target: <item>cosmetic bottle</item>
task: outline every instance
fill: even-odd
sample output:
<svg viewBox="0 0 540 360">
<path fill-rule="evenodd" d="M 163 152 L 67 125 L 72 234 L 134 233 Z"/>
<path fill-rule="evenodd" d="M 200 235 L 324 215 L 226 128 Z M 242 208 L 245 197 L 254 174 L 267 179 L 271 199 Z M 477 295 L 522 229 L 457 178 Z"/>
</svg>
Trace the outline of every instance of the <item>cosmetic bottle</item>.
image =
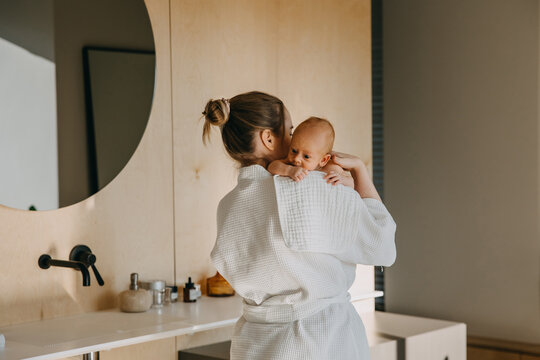
<svg viewBox="0 0 540 360">
<path fill-rule="evenodd" d="M 152 304 L 152 297 L 150 293 L 145 290 L 138 287 L 138 273 L 132 273 L 130 277 L 130 285 L 129 290 L 123 291 L 120 295 L 120 307 L 121 311 L 126 312 L 130 312 L 134 313 L 139 312 L 143 312 L 148 310 Z"/>
<path fill-rule="evenodd" d="M 177 302 L 178 298 L 178 287 L 175 285 L 172 286 L 168 285 L 166 287 L 166 301 L 167 303 L 167 299 L 170 303 L 174 303 Z M 168 296 L 167 294 L 167 290 L 169 290 L 168 292 Z"/>
<path fill-rule="evenodd" d="M 197 296 L 198 298 L 197 290 L 194 283 L 191 281 L 191 277 L 189 277 L 189 279 L 187 283 L 185 283 L 185 286 L 183 290 L 183 301 L 186 302 L 196 302 Z"/>
</svg>

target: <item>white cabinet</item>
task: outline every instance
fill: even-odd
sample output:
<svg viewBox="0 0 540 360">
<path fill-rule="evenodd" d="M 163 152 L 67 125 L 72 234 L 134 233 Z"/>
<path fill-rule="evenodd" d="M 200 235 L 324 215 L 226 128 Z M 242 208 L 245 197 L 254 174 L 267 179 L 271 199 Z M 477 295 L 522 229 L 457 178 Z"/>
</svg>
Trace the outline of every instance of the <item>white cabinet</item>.
<svg viewBox="0 0 540 360">
<path fill-rule="evenodd" d="M 396 339 L 378 334 L 370 331 L 366 328 L 367 335 L 368 341 L 370 348 L 370 352 L 371 360 L 398 360 L 398 342 Z"/>
<path fill-rule="evenodd" d="M 378 346 L 372 348 L 372 360 L 466 360 L 466 325 L 461 323 L 390 313 L 374 311 L 360 314 L 369 336 L 375 336 L 380 338 L 397 340 L 396 349 L 394 354 L 388 347 L 383 348 Z"/>
</svg>

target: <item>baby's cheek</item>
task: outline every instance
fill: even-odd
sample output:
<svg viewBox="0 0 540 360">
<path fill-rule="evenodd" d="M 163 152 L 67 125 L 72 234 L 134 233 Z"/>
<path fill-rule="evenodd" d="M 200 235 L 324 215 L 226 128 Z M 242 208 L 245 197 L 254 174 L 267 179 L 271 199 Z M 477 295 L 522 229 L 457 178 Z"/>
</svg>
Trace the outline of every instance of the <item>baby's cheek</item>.
<svg viewBox="0 0 540 360">
<path fill-rule="evenodd" d="M 310 162 L 304 162 L 304 166 L 303 167 L 307 170 L 311 171 L 316 170 L 318 166 L 317 165 L 316 163 Z"/>
</svg>

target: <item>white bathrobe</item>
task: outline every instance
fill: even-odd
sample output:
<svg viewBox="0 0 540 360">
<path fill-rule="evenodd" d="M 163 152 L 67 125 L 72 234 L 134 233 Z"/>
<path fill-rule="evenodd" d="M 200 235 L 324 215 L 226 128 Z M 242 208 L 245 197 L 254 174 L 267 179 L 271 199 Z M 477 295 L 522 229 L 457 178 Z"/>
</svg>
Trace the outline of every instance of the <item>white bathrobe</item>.
<svg viewBox="0 0 540 360">
<path fill-rule="evenodd" d="M 354 281 L 356 264 L 391 266 L 395 259 L 395 223 L 383 204 L 375 199 L 363 199 L 351 188 L 326 184 L 323 172 L 313 171 L 303 180 L 297 183 L 285 177 L 273 176 L 260 165 L 241 167 L 237 186 L 220 201 L 217 214 L 218 235 L 210 257 L 217 269 L 244 300 L 243 315 L 236 324 L 231 344 L 231 360 L 355 359 L 369 359 L 369 347 L 362 322 L 351 303 L 348 291 Z"/>
</svg>

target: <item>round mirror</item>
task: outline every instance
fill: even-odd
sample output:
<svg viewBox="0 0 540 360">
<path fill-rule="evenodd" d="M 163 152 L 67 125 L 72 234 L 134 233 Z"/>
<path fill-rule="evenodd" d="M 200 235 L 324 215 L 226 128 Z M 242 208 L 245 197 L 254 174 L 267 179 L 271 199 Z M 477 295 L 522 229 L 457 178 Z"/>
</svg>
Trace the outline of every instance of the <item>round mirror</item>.
<svg viewBox="0 0 540 360">
<path fill-rule="evenodd" d="M 133 154 L 144 132 L 149 116 L 154 90 L 155 64 L 154 43 L 149 17 L 143 0 L 3 0 L 0 6 L 0 204 L 25 210 L 49 210 L 74 204 L 94 194 L 110 182 L 123 168 Z"/>
</svg>

